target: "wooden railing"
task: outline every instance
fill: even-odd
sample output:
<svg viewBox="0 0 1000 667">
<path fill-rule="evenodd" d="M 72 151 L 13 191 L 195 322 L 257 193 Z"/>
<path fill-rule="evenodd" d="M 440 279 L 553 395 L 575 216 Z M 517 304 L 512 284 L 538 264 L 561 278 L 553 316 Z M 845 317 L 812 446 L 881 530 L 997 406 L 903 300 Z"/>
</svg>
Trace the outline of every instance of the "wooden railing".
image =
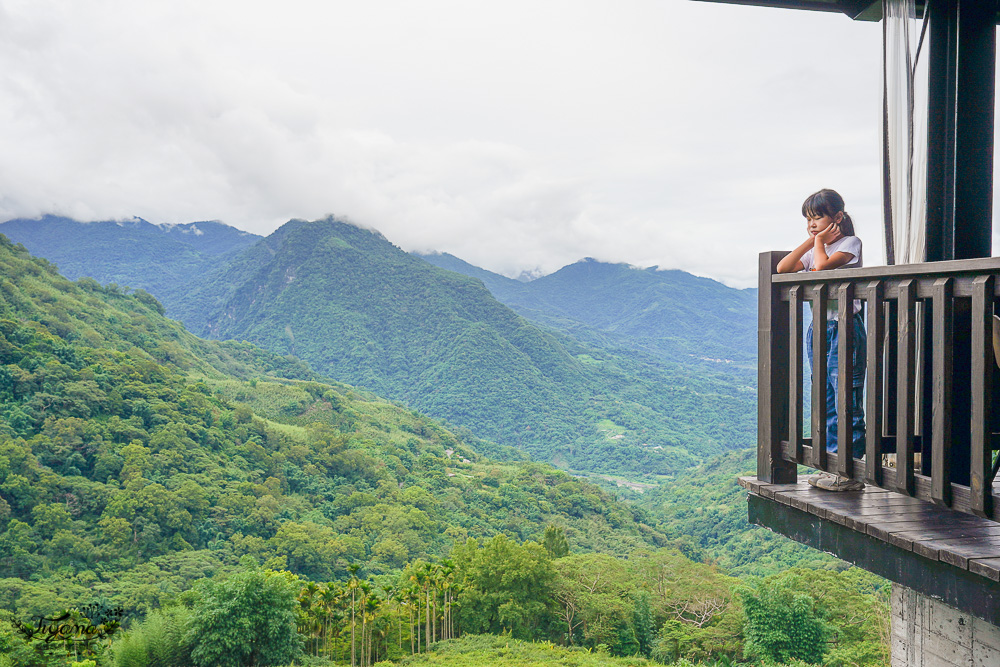
<svg viewBox="0 0 1000 667">
<path fill-rule="evenodd" d="M 966 512 L 1000 520 L 994 494 L 994 452 L 1000 448 L 996 422 L 1000 414 L 993 343 L 994 305 L 1000 286 L 1000 258 L 993 258 L 775 275 L 776 264 L 787 252 L 769 252 L 760 254 L 759 292 L 758 479 L 774 483 L 794 483 L 798 464 L 852 478 Z M 865 456 L 860 460 L 844 453 L 851 453 L 851 379 L 853 375 L 853 300 L 863 301 L 867 333 L 867 370 L 865 378 Z M 837 453 L 826 451 L 827 308 L 831 298 L 837 301 L 838 340 Z M 813 345 L 810 437 L 804 437 L 803 371 L 804 343 Z M 814 340 L 803 341 L 803 320 L 812 312 Z M 895 453 L 894 466 L 883 454 Z"/>
</svg>

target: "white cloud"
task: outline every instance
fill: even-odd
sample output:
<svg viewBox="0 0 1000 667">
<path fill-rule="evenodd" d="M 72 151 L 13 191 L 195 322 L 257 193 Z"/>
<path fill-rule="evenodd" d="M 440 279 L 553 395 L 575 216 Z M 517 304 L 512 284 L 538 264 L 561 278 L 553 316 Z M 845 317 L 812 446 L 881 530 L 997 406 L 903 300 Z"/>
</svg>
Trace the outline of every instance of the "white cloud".
<svg viewBox="0 0 1000 667">
<path fill-rule="evenodd" d="M 6 2 L 0 15 L 0 218 L 58 212 L 87 220 L 136 216 L 168 223 L 215 219 L 264 235 L 288 219 L 339 214 L 373 227 L 406 249 L 439 249 L 508 275 L 537 268 L 547 272 L 585 256 L 686 270 L 745 286 L 754 279 L 757 251 L 794 245 L 800 234 L 799 202 L 820 186 L 841 189 L 875 260 L 879 243 L 878 111 L 879 27 L 832 14 L 772 10 L 676 0 L 467 2 L 457 0 L 345 2 L 72 2 Z"/>
</svg>

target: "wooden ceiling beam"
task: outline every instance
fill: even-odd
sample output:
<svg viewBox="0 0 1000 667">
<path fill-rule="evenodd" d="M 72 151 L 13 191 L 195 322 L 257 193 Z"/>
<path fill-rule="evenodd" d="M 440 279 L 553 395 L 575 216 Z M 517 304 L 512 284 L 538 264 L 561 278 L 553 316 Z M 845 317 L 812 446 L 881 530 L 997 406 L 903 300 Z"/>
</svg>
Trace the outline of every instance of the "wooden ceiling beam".
<svg viewBox="0 0 1000 667">
<path fill-rule="evenodd" d="M 877 20 L 881 15 L 881 0 L 697 0 L 707 2 L 718 2 L 730 4 L 804 10 L 844 13 L 852 19 L 860 18 Z"/>
</svg>

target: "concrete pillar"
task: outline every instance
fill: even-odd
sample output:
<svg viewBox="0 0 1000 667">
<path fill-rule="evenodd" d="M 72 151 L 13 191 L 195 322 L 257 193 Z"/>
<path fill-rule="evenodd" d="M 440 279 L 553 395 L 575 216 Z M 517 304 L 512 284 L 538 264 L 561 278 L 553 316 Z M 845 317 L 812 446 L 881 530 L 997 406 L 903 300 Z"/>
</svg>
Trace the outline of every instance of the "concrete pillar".
<svg viewBox="0 0 1000 667">
<path fill-rule="evenodd" d="M 891 607 L 891 667 L 1000 667 L 1000 628 L 952 607 L 897 584 L 893 584 Z"/>
</svg>

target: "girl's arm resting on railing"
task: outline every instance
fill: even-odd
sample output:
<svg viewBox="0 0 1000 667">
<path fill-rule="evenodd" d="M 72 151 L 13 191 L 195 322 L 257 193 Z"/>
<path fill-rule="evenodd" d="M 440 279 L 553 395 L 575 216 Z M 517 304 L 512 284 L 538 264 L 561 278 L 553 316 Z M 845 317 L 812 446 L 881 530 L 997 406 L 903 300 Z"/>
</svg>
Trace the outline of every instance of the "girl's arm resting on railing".
<svg viewBox="0 0 1000 667">
<path fill-rule="evenodd" d="M 813 250 L 813 270 L 829 270 L 838 268 L 854 260 L 854 254 L 839 251 L 828 256 L 826 250 L 826 244 L 832 243 L 844 237 L 835 223 L 804 242 L 798 247 L 780 260 L 776 268 L 777 273 L 788 273 L 801 271 L 805 268 L 801 260 L 804 255 L 811 249 Z"/>
<path fill-rule="evenodd" d="M 827 257 L 824 251 L 823 258 L 819 257 L 819 252 L 814 253 L 815 265 L 815 270 L 826 270 L 835 269 L 846 264 L 854 259 L 854 255 L 844 252 L 836 252 L 831 256 Z"/>
<path fill-rule="evenodd" d="M 801 261 L 802 256 L 810 249 L 814 247 L 814 238 L 810 237 L 798 247 L 792 251 L 778 262 L 776 269 L 776 273 L 789 273 L 803 271 L 804 267 Z"/>
</svg>

